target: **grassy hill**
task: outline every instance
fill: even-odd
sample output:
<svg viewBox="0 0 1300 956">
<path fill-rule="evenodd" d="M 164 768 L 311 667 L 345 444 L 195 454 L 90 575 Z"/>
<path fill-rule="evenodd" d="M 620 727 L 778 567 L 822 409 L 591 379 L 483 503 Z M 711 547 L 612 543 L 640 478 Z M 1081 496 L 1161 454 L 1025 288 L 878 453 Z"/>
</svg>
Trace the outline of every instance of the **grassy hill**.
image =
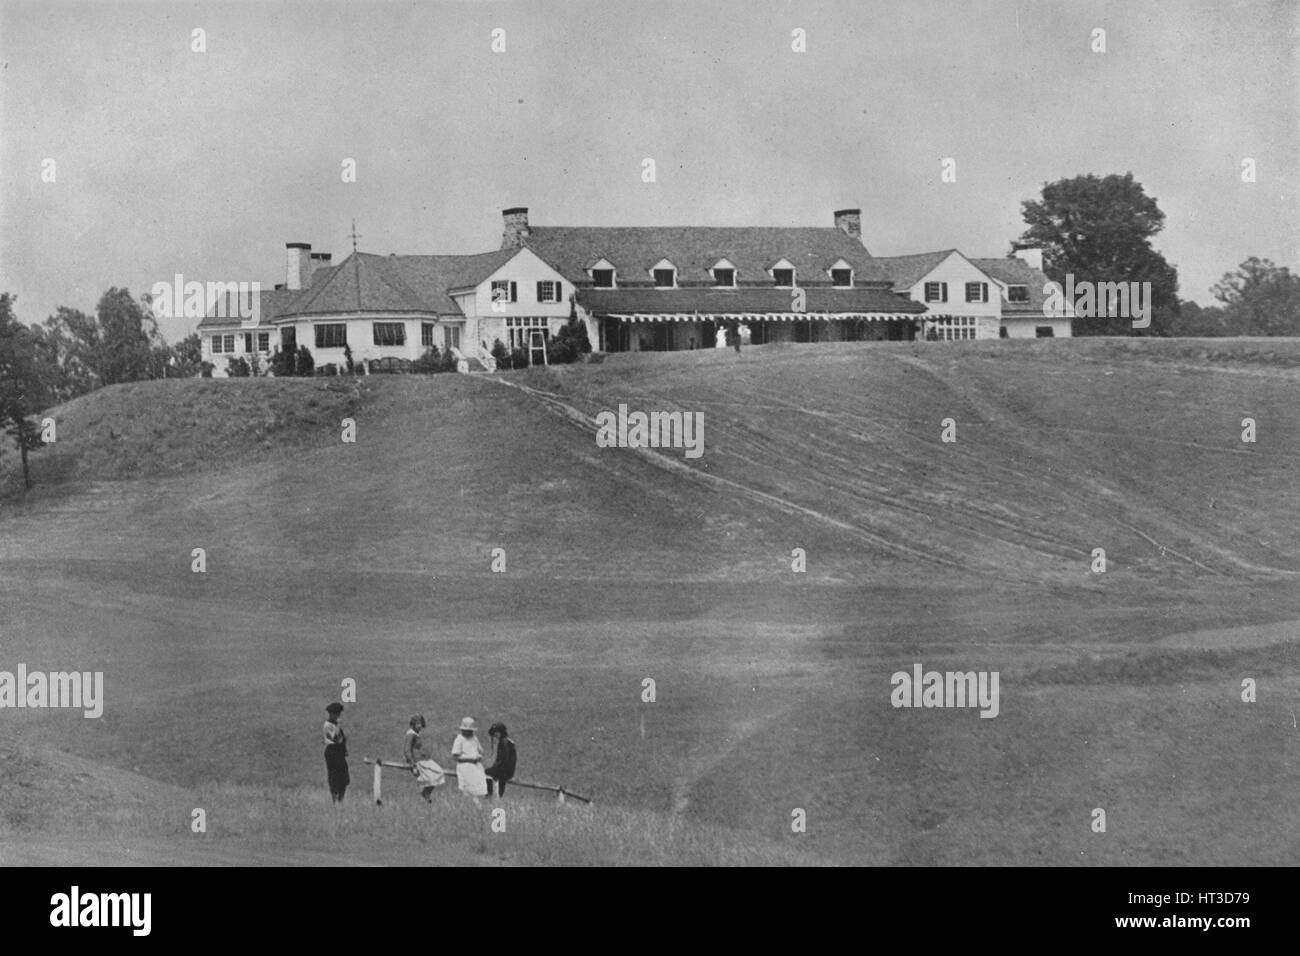
<svg viewBox="0 0 1300 956">
<path fill-rule="evenodd" d="M 1067 341 L 816 346 L 614 357 L 601 364 L 507 374 L 295 381 L 165 381 L 108 389 L 58 409 L 59 444 L 33 456 L 36 491 L 0 497 L 0 668 L 104 670 L 108 700 L 100 721 L 58 712 L 5 711 L 6 733 L 33 757 L 19 777 L 40 788 L 63 753 L 121 778 L 145 809 L 100 821 L 123 797 L 88 810 L 62 789 L 0 831 L 0 853 L 36 853 L 75 817 L 180 863 L 191 851 L 182 804 L 264 807 L 207 838 L 216 863 L 269 853 L 310 864 L 320 857 L 407 862 L 364 802 L 361 755 L 397 756 L 409 712 L 429 718 L 428 743 L 447 749 L 460 716 L 506 720 L 520 748 L 520 775 L 596 794 L 594 817 L 517 792 L 511 809 L 547 834 L 496 856 L 451 822 L 459 795 L 445 793 L 426 834 L 447 858 L 529 862 L 740 860 L 899 863 L 1276 863 L 1294 860 L 1296 766 L 1296 644 L 1300 342 Z M 623 401 L 634 409 L 704 411 L 705 455 L 596 448 L 590 417 Z M 919 662 L 927 669 L 999 670 L 1002 714 L 891 708 L 889 675 Z M 347 709 L 356 798 L 341 817 L 324 804 L 318 724 L 344 678 L 357 680 L 358 702 Z M 1243 677 L 1259 681 L 1259 703 L 1239 702 Z M 1111 818 L 1106 835 L 1088 829 L 1095 806 Z M 808 833 L 790 833 L 792 809 L 807 810 Z M 1241 443 L 1241 418 L 1257 420 L 1258 442 Z M 341 418 L 356 419 L 357 443 L 340 441 Z M 206 549 L 207 573 L 190 572 L 193 547 Z M 791 573 L 792 549 L 807 551 L 808 573 Z M 395 805 L 423 812 L 396 780 Z M 657 702 L 641 703 L 643 678 L 656 680 Z M 942 419 L 956 421 L 957 442 L 940 441 Z M 1088 570 L 1097 547 L 1109 560 L 1105 575 Z M 492 549 L 506 550 L 506 572 L 491 573 Z"/>
</svg>

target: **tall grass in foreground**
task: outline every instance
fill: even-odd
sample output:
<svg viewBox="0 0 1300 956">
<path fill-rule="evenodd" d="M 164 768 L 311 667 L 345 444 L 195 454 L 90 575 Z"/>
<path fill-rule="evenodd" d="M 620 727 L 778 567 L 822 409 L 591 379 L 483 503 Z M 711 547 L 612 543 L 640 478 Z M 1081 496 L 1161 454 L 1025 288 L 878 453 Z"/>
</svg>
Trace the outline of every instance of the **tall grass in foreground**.
<svg viewBox="0 0 1300 956">
<path fill-rule="evenodd" d="M 317 852 L 364 852 L 367 858 L 382 860 L 385 849 L 403 851 L 393 862 L 408 864 L 413 843 L 427 848 L 430 865 L 452 858 L 461 863 L 480 855 L 484 864 L 563 865 L 728 866 L 824 865 L 827 861 L 801 851 L 793 834 L 785 841 L 756 839 L 754 835 L 701 824 L 657 812 L 617 807 L 585 806 L 571 801 L 563 806 L 545 796 L 514 791 L 501 803 L 476 805 L 452 786 L 435 792 L 431 806 L 393 781 L 394 799 L 387 796 L 383 806 L 374 806 L 367 791 L 354 786 L 343 805 L 333 806 L 323 788 L 282 788 L 221 785 L 194 795 L 192 803 L 138 809 L 126 820 L 119 814 L 95 828 L 100 837 L 202 839 L 269 850 L 280 848 Z M 209 828 L 205 835 L 191 834 L 188 824 L 194 806 L 205 809 Z M 505 832 L 492 832 L 492 810 L 505 810 Z"/>
</svg>

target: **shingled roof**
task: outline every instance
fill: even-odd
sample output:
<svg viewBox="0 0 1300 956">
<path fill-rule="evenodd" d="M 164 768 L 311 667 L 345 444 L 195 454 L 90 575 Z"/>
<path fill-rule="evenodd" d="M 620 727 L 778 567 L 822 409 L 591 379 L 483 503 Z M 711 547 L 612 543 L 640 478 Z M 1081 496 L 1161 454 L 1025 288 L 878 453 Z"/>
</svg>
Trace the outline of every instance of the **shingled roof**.
<svg viewBox="0 0 1300 956">
<path fill-rule="evenodd" d="M 1002 305 L 1003 316 L 1028 315 L 1042 316 L 1045 299 L 1043 287 L 1049 281 L 1045 274 L 1033 268 L 1019 258 L 1009 257 L 998 259 L 971 259 L 972 263 L 995 279 L 1008 285 L 1026 285 L 1028 290 L 1028 302 L 1010 302 L 1004 299 Z"/>
<path fill-rule="evenodd" d="M 258 322 L 255 326 L 247 327 L 260 329 L 268 327 L 280 315 L 299 292 L 285 289 L 259 290 Z M 226 295 L 217 301 L 209 312 L 199 323 L 197 328 L 201 330 L 215 327 L 224 328 L 243 328 L 243 321 L 237 311 L 237 302 L 234 296 Z"/>
<path fill-rule="evenodd" d="M 355 252 L 339 265 L 326 270 L 281 313 L 283 318 L 310 315 L 365 312 L 384 313 L 415 313 L 461 316 L 461 312 L 447 292 L 451 289 L 476 285 L 518 253 L 519 249 L 505 249 L 477 255 L 379 255 Z"/>
<path fill-rule="evenodd" d="M 679 285 L 714 285 L 709 270 L 722 259 L 728 260 L 738 269 L 738 283 L 771 283 L 767 270 L 784 258 L 796 268 L 799 286 L 831 282 L 826 272 L 841 258 L 855 270 L 855 284 L 889 281 L 860 242 L 837 228 L 799 227 L 599 227 L 532 226 L 523 243 L 576 285 L 591 282 L 587 270 L 602 257 L 616 268 L 618 286 L 652 285 L 651 269 L 665 258 L 677 268 Z"/>
<path fill-rule="evenodd" d="M 576 293 L 578 303 L 597 315 L 642 315 L 733 314 L 745 313 L 754 314 L 788 313 L 792 319 L 800 315 L 792 310 L 791 290 L 787 288 L 708 288 L 679 289 L 602 289 L 580 288 Z M 805 312 L 811 315 L 818 313 L 852 314 L 918 314 L 927 311 L 923 304 L 902 298 L 886 290 L 872 289 L 840 289 L 828 287 L 805 288 Z"/>
<path fill-rule="evenodd" d="M 897 291 L 907 291 L 958 250 L 949 249 L 939 251 L 892 257 L 877 257 L 873 261 L 893 282 L 893 288 Z"/>
</svg>

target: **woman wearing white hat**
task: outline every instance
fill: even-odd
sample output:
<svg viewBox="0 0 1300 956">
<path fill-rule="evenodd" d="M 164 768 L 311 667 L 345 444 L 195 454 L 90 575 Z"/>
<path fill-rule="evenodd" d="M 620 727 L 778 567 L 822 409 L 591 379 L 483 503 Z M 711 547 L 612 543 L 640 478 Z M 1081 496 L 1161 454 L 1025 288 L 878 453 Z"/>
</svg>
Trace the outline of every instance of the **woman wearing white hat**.
<svg viewBox="0 0 1300 956">
<path fill-rule="evenodd" d="M 473 718 L 467 717 L 461 721 L 460 730 L 453 744 L 452 755 L 456 763 L 459 789 L 470 794 L 477 804 L 487 793 L 486 775 L 482 763 L 482 749 L 480 741 L 475 736 L 476 724 Z"/>
</svg>

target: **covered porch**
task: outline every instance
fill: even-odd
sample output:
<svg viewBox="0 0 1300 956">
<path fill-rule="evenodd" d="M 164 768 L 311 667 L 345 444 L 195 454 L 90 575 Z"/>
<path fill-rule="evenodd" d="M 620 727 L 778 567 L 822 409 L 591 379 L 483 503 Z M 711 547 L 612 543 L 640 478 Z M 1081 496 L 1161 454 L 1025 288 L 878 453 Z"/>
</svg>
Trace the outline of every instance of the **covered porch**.
<svg viewBox="0 0 1300 956">
<path fill-rule="evenodd" d="M 678 351 L 713 348 L 724 342 L 726 329 L 733 326 L 749 330 L 743 341 L 752 345 L 768 344 L 855 341 L 911 341 L 919 335 L 917 315 L 910 313 L 719 312 L 706 314 L 664 313 L 596 313 L 600 342 L 593 345 L 606 352 L 651 351 Z"/>
</svg>

